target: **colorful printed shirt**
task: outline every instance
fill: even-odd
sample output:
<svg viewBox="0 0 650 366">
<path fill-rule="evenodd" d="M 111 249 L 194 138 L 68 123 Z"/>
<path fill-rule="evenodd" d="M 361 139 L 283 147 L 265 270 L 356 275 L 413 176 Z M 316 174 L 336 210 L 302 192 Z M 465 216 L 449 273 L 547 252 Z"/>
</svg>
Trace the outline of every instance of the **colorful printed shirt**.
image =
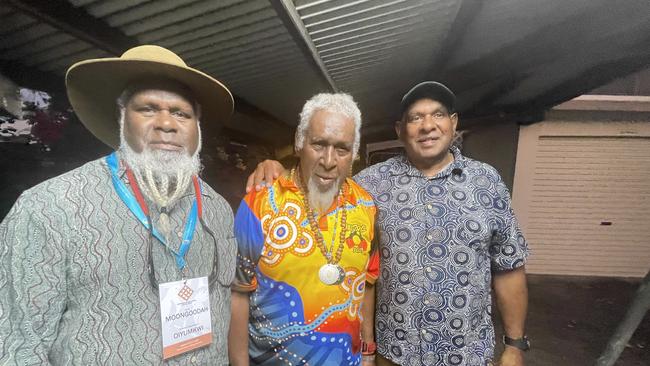
<svg viewBox="0 0 650 366">
<path fill-rule="evenodd" d="M 345 278 L 340 285 L 326 285 L 319 280 L 319 269 L 327 263 L 310 228 L 302 195 L 289 177 L 281 177 L 267 190 L 249 193 L 244 199 L 235 217 L 235 234 L 239 246 L 237 270 L 234 291 L 250 291 L 249 336 L 249 352 L 251 363 L 257 365 L 360 365 L 360 308 L 366 281 L 373 284 L 378 274 L 378 253 L 370 254 L 374 230 L 375 208 L 370 195 L 348 178 L 341 204 L 333 204 L 325 215 L 319 218 L 318 223 L 326 247 L 335 253 L 340 245 L 344 245 L 339 264 L 345 271 Z M 344 242 L 340 244 L 341 212 L 339 205 L 346 207 L 346 220 Z"/>
<path fill-rule="evenodd" d="M 377 293 L 375 330 L 378 353 L 400 365 L 451 365 L 482 366 L 494 356 L 494 331 L 491 319 L 491 286 L 492 272 L 518 268 L 523 265 L 528 254 L 528 249 L 510 205 L 509 192 L 496 170 L 487 164 L 463 156 L 453 147 L 454 162 L 433 177 L 426 177 L 402 155 L 370 167 L 355 176 L 355 180 L 373 196 L 378 209 L 377 220 L 379 245 L 381 256 L 380 276 L 377 281 Z"/>
</svg>

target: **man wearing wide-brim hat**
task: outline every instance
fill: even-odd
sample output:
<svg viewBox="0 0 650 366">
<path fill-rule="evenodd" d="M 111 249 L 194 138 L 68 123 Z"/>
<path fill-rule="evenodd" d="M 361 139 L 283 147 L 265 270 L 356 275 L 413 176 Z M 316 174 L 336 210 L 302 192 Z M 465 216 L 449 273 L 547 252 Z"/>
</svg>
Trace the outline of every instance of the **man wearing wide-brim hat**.
<svg viewBox="0 0 650 366">
<path fill-rule="evenodd" d="M 208 75 L 189 67 L 173 52 L 157 46 L 140 46 L 129 50 L 120 57 L 82 61 L 72 66 L 65 77 L 70 102 L 80 120 L 99 139 L 117 151 L 31 188 L 22 194 L 0 226 L 0 364 L 153 364 L 199 364 L 224 365 L 228 363 L 226 342 L 230 316 L 230 287 L 234 274 L 236 249 L 232 231 L 233 214 L 226 201 L 197 176 L 200 170 L 201 126 L 223 123 L 233 111 L 233 98 L 225 86 Z"/>
</svg>

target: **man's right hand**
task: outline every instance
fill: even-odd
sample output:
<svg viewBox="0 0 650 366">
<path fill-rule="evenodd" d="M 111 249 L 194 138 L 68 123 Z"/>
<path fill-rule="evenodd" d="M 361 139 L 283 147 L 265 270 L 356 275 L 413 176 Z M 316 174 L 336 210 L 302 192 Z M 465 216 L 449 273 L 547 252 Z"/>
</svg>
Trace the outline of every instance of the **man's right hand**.
<svg viewBox="0 0 650 366">
<path fill-rule="evenodd" d="M 258 164 L 255 170 L 248 178 L 246 185 L 246 193 L 248 193 L 254 188 L 256 191 L 260 191 L 265 185 L 268 186 L 272 185 L 277 178 L 285 172 L 285 168 L 276 160 L 265 160 Z"/>
</svg>

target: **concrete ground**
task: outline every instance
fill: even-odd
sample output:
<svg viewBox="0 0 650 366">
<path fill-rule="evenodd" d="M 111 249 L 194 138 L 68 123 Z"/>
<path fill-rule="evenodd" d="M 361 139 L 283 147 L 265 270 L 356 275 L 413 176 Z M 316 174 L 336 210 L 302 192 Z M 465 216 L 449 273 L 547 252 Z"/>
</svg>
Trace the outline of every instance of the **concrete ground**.
<svg viewBox="0 0 650 366">
<path fill-rule="evenodd" d="M 527 328 L 532 348 L 526 355 L 526 366 L 571 366 L 594 365 L 596 360 L 603 351 L 610 337 L 623 317 L 641 280 L 563 276 L 529 275 L 529 310 Z M 648 312 L 615 365 L 636 366 L 650 366 L 650 312 Z M 496 324 L 498 337 L 503 334 L 500 328 L 500 321 L 497 314 Z M 500 354 L 503 347 L 498 340 L 496 353 Z"/>
</svg>

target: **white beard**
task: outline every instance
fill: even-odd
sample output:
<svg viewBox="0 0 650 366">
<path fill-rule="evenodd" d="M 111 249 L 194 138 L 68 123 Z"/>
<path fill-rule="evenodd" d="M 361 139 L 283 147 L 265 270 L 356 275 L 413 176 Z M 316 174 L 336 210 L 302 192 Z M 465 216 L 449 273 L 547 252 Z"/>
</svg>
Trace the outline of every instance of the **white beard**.
<svg viewBox="0 0 650 366">
<path fill-rule="evenodd" d="M 141 153 L 135 152 L 125 139 L 123 129 L 124 122 L 122 117 L 120 121 L 120 145 L 119 149 L 121 156 L 134 173 L 138 185 L 145 196 L 157 206 L 167 212 L 190 187 L 193 176 L 200 172 L 201 166 L 199 155 L 201 147 L 201 137 L 199 128 L 199 144 L 194 154 L 190 156 L 185 149 L 181 151 L 152 150 L 145 146 Z"/>
<path fill-rule="evenodd" d="M 320 191 L 318 187 L 311 178 L 308 183 L 308 199 L 312 209 L 316 211 L 321 214 L 326 212 L 336 198 L 339 191 L 340 183 L 340 179 L 332 185 L 333 186 L 325 191 Z"/>
</svg>

